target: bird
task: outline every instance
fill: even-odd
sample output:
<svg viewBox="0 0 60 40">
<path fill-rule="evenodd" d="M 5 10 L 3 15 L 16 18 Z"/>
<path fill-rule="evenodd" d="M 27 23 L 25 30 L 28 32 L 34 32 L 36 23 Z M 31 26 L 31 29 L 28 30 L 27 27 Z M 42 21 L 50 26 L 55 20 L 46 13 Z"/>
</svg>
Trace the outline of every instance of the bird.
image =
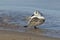
<svg viewBox="0 0 60 40">
<path fill-rule="evenodd" d="M 38 29 L 38 27 L 36 27 L 44 23 L 45 22 L 45 18 L 40 11 L 36 10 L 35 10 L 32 16 L 30 17 L 28 22 L 26 26 L 23 27 L 34 27 L 34 29 Z"/>
</svg>

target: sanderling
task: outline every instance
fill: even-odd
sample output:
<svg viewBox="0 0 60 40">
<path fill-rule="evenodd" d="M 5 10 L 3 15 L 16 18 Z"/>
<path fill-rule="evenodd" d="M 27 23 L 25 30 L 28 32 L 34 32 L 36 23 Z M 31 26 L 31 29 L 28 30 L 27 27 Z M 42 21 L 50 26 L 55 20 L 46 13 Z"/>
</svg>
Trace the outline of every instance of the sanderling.
<svg viewBox="0 0 60 40">
<path fill-rule="evenodd" d="M 36 26 L 43 24 L 45 21 L 45 19 L 41 13 L 37 10 L 36 10 L 32 16 L 31 16 L 29 21 L 28 22 L 27 26 L 23 26 L 26 27 L 34 27 L 36 29 L 38 28 Z"/>
</svg>

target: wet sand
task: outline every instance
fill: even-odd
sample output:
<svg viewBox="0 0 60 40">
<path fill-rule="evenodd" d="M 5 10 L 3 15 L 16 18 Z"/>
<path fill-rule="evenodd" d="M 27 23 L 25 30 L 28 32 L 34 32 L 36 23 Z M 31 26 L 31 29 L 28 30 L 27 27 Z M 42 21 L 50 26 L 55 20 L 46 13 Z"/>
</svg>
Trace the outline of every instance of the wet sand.
<svg viewBox="0 0 60 40">
<path fill-rule="evenodd" d="M 35 30 L 35 29 L 31 29 L 29 30 L 27 29 L 28 31 L 25 32 L 18 32 L 18 31 L 8 31 L 8 30 L 0 30 L 0 40 L 60 40 L 60 38 L 52 38 L 52 37 L 43 36 L 43 35 L 41 35 L 42 33 L 40 33 L 41 31 L 40 29 Z M 22 26 L 16 24 L 0 23 L 0 27 L 4 27 L 4 28 L 10 28 L 10 29 L 14 29 L 17 30 L 18 28 Z M 23 28 L 23 27 L 22 27 Z M 43 30 L 42 31 L 43 31 Z"/>
<path fill-rule="evenodd" d="M 25 32 L 18 32 L 8 31 L 0 30 L 0 40 L 60 40 L 59 38 L 53 38 L 45 36 L 33 34 Z"/>
</svg>

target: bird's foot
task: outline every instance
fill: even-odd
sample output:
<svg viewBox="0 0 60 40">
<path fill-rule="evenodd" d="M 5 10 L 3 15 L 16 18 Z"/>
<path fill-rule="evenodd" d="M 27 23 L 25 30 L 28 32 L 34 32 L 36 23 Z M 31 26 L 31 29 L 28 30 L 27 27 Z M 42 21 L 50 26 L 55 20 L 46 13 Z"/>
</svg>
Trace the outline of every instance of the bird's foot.
<svg viewBox="0 0 60 40">
<path fill-rule="evenodd" d="M 34 29 L 38 29 L 38 27 L 34 26 Z"/>
<path fill-rule="evenodd" d="M 25 26 L 23 27 L 27 27 L 29 26 Z"/>
</svg>

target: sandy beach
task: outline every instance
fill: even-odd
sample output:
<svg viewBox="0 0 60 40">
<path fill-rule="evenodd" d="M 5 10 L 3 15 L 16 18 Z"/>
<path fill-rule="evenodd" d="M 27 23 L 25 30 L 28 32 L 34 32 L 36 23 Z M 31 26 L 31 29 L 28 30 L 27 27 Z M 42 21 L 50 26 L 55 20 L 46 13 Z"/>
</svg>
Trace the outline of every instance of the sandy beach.
<svg viewBox="0 0 60 40">
<path fill-rule="evenodd" d="M 0 40 L 60 40 L 59 38 L 53 38 L 40 35 L 31 34 L 31 33 L 19 32 L 8 31 L 0 30 Z"/>
<path fill-rule="evenodd" d="M 0 40 L 60 40 L 60 38 L 57 38 L 49 37 L 41 35 L 43 31 L 44 30 L 36 29 L 38 30 L 32 29 L 26 29 L 28 28 L 24 29 L 24 27 L 23 26 L 16 24 L 11 24 L 3 22 L 1 22 L 0 25 L 0 27 L 3 27 L 5 29 L 11 29 L 18 30 L 16 29 L 22 30 L 20 29 L 26 30 L 28 30 L 26 32 L 22 32 L 14 31 L 4 30 L 0 30 Z"/>
<path fill-rule="evenodd" d="M 52 38 L 52 37 L 43 36 L 43 35 L 41 35 L 43 30 L 37 29 L 36 31 L 35 29 L 30 29 L 30 30 L 28 29 L 28 31 L 25 32 L 18 32 L 18 31 L 0 30 L 0 40 L 60 40 L 60 38 Z M 0 27 L 4 27 L 5 28 L 15 29 L 15 30 L 18 29 L 20 27 L 20 28 L 23 28 L 20 25 L 6 24 L 6 23 L 3 23 L 2 24 L 0 23 Z M 10 26 L 9 25 L 10 25 Z M 9 27 L 8 26 L 9 26 Z M 18 28 L 17 27 L 18 27 Z M 26 28 L 27 29 L 27 28 Z"/>
</svg>

